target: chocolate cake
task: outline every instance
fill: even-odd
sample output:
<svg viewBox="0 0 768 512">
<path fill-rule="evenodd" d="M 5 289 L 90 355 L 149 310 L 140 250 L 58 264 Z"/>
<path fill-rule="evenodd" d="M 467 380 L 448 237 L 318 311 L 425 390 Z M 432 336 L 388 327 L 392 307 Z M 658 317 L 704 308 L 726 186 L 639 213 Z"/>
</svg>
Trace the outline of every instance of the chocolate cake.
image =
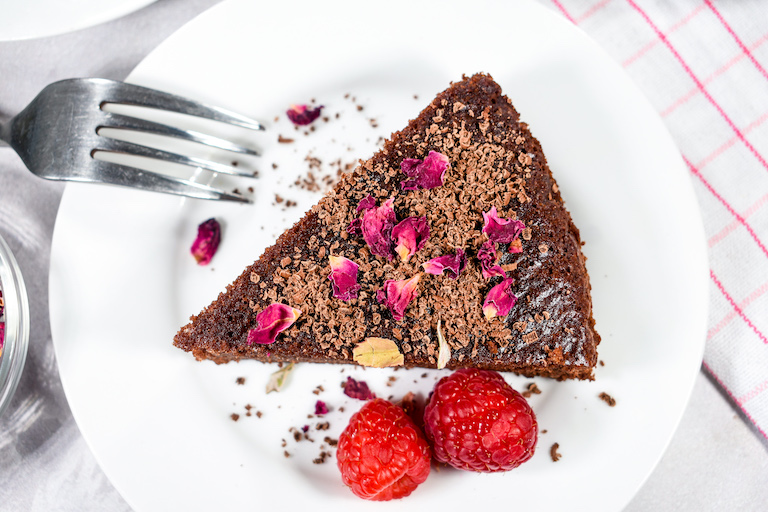
<svg viewBox="0 0 768 512">
<path fill-rule="evenodd" d="M 395 349 L 404 367 L 438 368 L 438 320 L 445 351 L 439 368 L 473 367 L 563 379 L 592 379 L 600 338 L 594 328 L 589 282 L 579 232 L 571 221 L 540 145 L 491 76 L 478 74 L 452 84 L 400 132 L 394 133 L 378 153 L 341 178 L 340 182 L 206 308 L 178 332 L 173 344 L 200 359 L 220 363 L 247 358 L 270 362 L 356 363 L 356 349 L 370 349 L 366 340 L 382 339 Z M 266 312 L 273 303 L 289 311 L 284 330 L 265 339 L 255 335 L 265 330 Z M 341 263 L 348 273 L 332 275 Z"/>
</svg>

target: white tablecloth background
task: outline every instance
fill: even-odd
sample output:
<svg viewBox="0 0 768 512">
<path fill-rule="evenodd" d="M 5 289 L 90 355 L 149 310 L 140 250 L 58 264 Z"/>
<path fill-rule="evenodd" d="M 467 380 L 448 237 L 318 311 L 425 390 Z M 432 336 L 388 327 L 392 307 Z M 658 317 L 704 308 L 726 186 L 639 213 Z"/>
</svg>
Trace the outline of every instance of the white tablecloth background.
<svg viewBox="0 0 768 512">
<path fill-rule="evenodd" d="M 48 315 L 48 269 L 53 228 L 63 186 L 35 178 L 9 148 L 0 148 L 0 232 L 17 256 L 28 287 L 32 317 L 32 331 L 26 368 L 13 403 L 0 420 L 0 511 L 125 511 L 130 509 L 101 471 L 75 424 L 61 386 L 53 350 Z M 768 441 L 712 376 L 711 370 L 699 373 L 690 403 L 664 457 L 626 510 L 632 512 L 659 510 L 703 511 L 710 510 L 768 511 Z M 218 0 L 162 0 L 118 20 L 68 34 L 18 42 L 0 42 L 0 115 L 10 115 L 22 109 L 46 84 L 64 78 L 88 76 L 122 79 L 161 41 Z M 664 112 L 665 67 L 629 68 L 628 59 L 640 60 L 659 43 L 627 22 L 627 4 L 641 20 L 644 12 L 657 21 L 677 14 L 681 20 L 711 7 L 698 1 L 674 2 L 643 2 L 643 6 L 621 0 L 588 2 L 540 0 L 545 5 L 559 11 L 584 28 L 623 65 L 660 110 Z M 664 113 L 673 134 L 684 133 L 689 123 L 709 122 L 706 118 L 677 117 Z M 768 30 L 768 13 L 754 21 L 760 30 Z M 764 81 L 761 103 L 768 102 L 768 80 Z M 673 32 L 680 27 L 664 26 L 659 33 Z M 728 1 L 716 3 L 725 13 Z M 711 28 L 722 38 L 723 28 Z M 768 240 L 766 231 L 755 236 Z M 758 60 L 768 67 L 768 57 Z M 638 56 L 644 45 L 652 46 Z M 752 33 L 748 42 L 758 40 Z"/>
</svg>

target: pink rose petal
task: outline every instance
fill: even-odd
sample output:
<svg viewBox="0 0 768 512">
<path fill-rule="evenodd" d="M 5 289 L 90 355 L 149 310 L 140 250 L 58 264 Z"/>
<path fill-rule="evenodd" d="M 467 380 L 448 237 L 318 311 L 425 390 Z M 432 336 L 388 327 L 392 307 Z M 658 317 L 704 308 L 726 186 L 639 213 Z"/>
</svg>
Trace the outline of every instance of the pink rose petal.
<svg viewBox="0 0 768 512">
<path fill-rule="evenodd" d="M 315 108 L 308 107 L 307 105 L 292 105 L 286 112 L 287 117 L 296 125 L 307 125 L 311 123 L 320 116 L 323 106 L 319 106 Z"/>
<path fill-rule="evenodd" d="M 389 280 L 385 281 L 384 288 L 377 290 L 377 300 L 387 306 L 395 320 L 399 321 L 403 319 L 405 315 L 405 311 L 410 303 L 418 294 L 418 285 L 420 273 L 411 278 L 406 280 Z"/>
<path fill-rule="evenodd" d="M 329 260 L 331 271 L 329 278 L 332 282 L 333 293 L 333 297 L 341 300 L 346 301 L 356 298 L 361 287 L 357 282 L 358 270 L 358 265 L 354 262 L 342 256 L 335 256 L 331 255 Z"/>
<path fill-rule="evenodd" d="M 361 227 L 363 237 L 370 249 L 371 254 L 392 259 L 393 255 L 393 245 L 391 235 L 396 219 L 393 205 L 394 199 L 390 198 L 380 206 L 367 209 L 363 214 Z"/>
<path fill-rule="evenodd" d="M 315 415 L 322 415 L 326 414 L 330 411 L 329 410 L 325 402 L 321 401 L 322 400 L 317 400 L 315 406 Z"/>
<path fill-rule="evenodd" d="M 370 195 L 360 201 L 357 207 L 357 212 L 370 209 L 376 207 L 376 199 Z"/>
<path fill-rule="evenodd" d="M 502 317 L 506 317 L 518 299 L 511 291 L 511 286 L 514 282 L 514 278 L 506 278 L 489 291 L 485 299 L 483 306 L 483 312 L 485 317 L 490 320 L 497 316 Z"/>
<path fill-rule="evenodd" d="M 500 276 L 504 277 L 506 275 L 503 269 L 497 263 L 497 257 L 495 243 L 490 241 L 486 241 L 478 252 L 478 258 L 481 263 L 482 274 L 484 278 L 488 279 L 495 276 Z"/>
<path fill-rule="evenodd" d="M 198 226 L 197 236 L 191 247 L 190 251 L 199 265 L 208 265 L 216 252 L 220 243 L 221 233 L 220 224 L 214 217 L 205 221 Z"/>
<path fill-rule="evenodd" d="M 401 171 L 410 178 L 402 181 L 400 186 L 404 190 L 431 189 L 443 185 L 443 177 L 450 164 L 447 156 L 435 151 L 430 151 L 428 155 L 424 160 L 418 159 L 404 159 L 401 163 Z"/>
<path fill-rule="evenodd" d="M 409 217 L 396 224 L 392 230 L 391 236 L 395 243 L 395 251 L 400 257 L 402 261 L 407 262 L 412 255 L 422 248 L 429 238 L 429 225 L 426 217 Z"/>
<path fill-rule="evenodd" d="M 344 388 L 344 394 L 352 398 L 363 400 L 366 400 L 376 398 L 376 396 L 369 388 L 365 381 L 358 381 L 348 376 Z"/>
<path fill-rule="evenodd" d="M 511 242 L 519 237 L 525 227 L 524 223 L 517 220 L 498 217 L 497 211 L 494 205 L 489 212 L 483 212 L 484 224 L 482 232 L 486 234 L 491 242 L 497 242 L 502 243 Z"/>
<path fill-rule="evenodd" d="M 422 265 L 426 273 L 434 275 L 440 275 L 444 272 L 453 279 L 456 280 L 465 267 L 467 260 L 466 254 L 462 248 L 456 248 L 453 255 L 449 254 L 432 259 Z"/>
<path fill-rule="evenodd" d="M 352 220 L 347 228 L 347 232 L 352 235 L 356 235 L 358 236 L 362 235 L 362 219 L 358 218 Z"/>
<path fill-rule="evenodd" d="M 258 344 L 269 344 L 274 343 L 278 334 L 292 325 L 300 315 L 301 311 L 281 303 L 273 303 L 268 306 L 256 316 L 257 328 L 249 330 L 247 340 L 247 345 Z"/>
</svg>

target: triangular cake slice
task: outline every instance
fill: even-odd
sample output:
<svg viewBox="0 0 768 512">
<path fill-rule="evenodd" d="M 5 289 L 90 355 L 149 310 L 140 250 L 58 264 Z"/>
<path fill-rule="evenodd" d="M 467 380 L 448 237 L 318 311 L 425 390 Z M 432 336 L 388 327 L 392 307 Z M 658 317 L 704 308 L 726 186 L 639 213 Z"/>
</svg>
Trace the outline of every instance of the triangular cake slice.
<svg viewBox="0 0 768 512">
<path fill-rule="evenodd" d="M 343 178 L 331 191 L 208 306 L 177 334 L 173 343 L 201 360 L 209 359 L 219 363 L 249 358 L 269 362 L 301 362 L 354 363 L 359 350 L 388 355 L 369 339 L 385 339 L 384 349 L 395 347 L 406 367 L 438 368 L 438 320 L 449 360 L 440 362 L 439 368 L 474 367 L 561 379 L 592 379 L 600 338 L 594 329 L 589 283 L 579 233 L 565 207 L 540 145 L 491 76 L 478 74 L 451 85 L 401 131 L 393 134 L 380 151 Z M 248 334 L 265 330 L 257 316 L 276 303 L 302 311 L 295 322 L 270 340 Z M 356 272 L 335 274 L 339 281 L 330 279 L 330 256 L 347 258 L 359 266 Z M 435 276 L 437 262 L 458 261 L 461 251 L 466 256 L 457 279 L 450 268 Z M 423 220 L 392 234 L 392 226 L 409 217 L 425 218 L 429 233 L 424 241 Z M 419 274 L 418 282 L 404 283 Z"/>
</svg>

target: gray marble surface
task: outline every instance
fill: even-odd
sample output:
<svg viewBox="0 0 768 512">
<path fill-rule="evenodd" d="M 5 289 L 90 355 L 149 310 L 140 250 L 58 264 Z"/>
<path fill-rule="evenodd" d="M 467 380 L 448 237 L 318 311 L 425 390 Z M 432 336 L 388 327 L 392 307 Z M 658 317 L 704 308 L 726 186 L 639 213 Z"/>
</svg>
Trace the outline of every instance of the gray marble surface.
<svg viewBox="0 0 768 512">
<path fill-rule="evenodd" d="M 10 149 L 0 147 L 0 231 L 18 259 L 29 291 L 32 323 L 28 361 L 14 400 L 0 421 L 0 511 L 122 511 L 131 510 L 100 469 L 76 425 L 62 389 L 52 345 L 48 313 L 48 271 L 52 234 L 63 185 L 41 180 L 29 173 Z M 626 510 L 632 512 L 656 510 L 721 510 L 768 511 L 768 443 L 738 413 L 716 385 L 702 371 L 697 378 L 691 401 L 665 455 Z M 145 55 L 183 24 L 219 0 L 161 0 L 124 18 L 69 34 L 20 42 L 0 42 L 0 118 L 19 111 L 48 83 L 64 78 L 87 76 L 123 79 Z M 643 443 L 635 438 L 627 443 Z"/>
</svg>

